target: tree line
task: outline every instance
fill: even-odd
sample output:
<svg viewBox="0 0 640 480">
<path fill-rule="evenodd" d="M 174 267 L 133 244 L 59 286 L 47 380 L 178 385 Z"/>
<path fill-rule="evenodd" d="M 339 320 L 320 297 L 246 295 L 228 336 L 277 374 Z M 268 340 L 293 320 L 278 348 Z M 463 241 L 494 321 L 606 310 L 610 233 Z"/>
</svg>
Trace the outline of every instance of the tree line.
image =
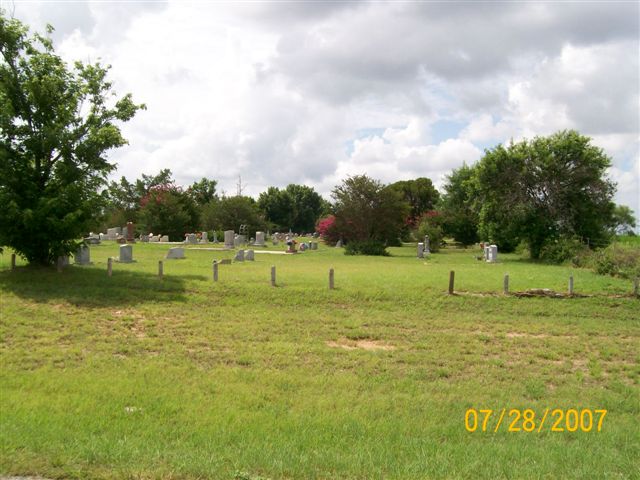
<svg viewBox="0 0 640 480">
<path fill-rule="evenodd" d="M 329 202 L 308 186 L 291 184 L 284 188 L 270 187 L 255 200 L 251 197 L 218 195 L 216 180 L 204 178 L 184 188 L 176 184 L 169 169 L 134 180 L 106 181 L 116 167 L 108 161 L 107 152 L 127 144 L 118 125 L 133 118 L 145 105 L 135 103 L 130 93 L 118 98 L 108 80 L 108 65 L 76 63 L 70 68 L 55 52 L 49 36 L 33 34 L 19 20 L 6 18 L 0 9 L 0 214 L 0 247 L 9 246 L 33 264 L 53 264 L 58 256 L 75 251 L 83 234 L 134 221 L 141 231 L 165 234 L 175 240 L 192 231 L 237 229 L 244 224 L 252 234 L 257 230 L 308 232 L 316 230 L 331 244 L 342 241 L 350 254 L 385 254 L 387 246 L 430 237 L 432 250 L 436 250 L 446 236 L 465 246 L 482 240 L 496 243 L 503 252 L 524 246 L 532 257 L 561 261 L 579 246 L 604 247 L 615 233 L 632 232 L 636 222 L 630 208 L 613 204 L 615 186 L 605 175 L 612 160 L 587 137 L 572 130 L 493 147 L 476 164 L 455 169 L 447 178 L 442 196 L 427 177 L 386 184 L 365 175 L 349 177 L 334 188 Z"/>
</svg>

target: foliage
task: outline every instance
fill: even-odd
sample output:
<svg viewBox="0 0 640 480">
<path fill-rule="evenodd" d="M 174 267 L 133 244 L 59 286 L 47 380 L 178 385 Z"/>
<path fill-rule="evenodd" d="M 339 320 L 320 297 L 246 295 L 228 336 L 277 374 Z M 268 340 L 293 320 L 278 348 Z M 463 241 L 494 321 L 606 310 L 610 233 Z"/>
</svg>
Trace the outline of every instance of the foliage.
<svg viewBox="0 0 640 480">
<path fill-rule="evenodd" d="M 258 202 L 260 209 L 264 212 L 266 220 L 276 229 L 281 231 L 312 232 L 315 224 L 325 207 L 323 199 L 313 188 L 302 185 L 291 184 L 282 190 L 276 187 L 269 187 L 267 191 L 260 194 Z"/>
<path fill-rule="evenodd" d="M 316 225 L 316 231 L 325 242 L 329 245 L 334 246 L 340 239 L 340 234 L 336 227 L 335 216 L 329 214 L 329 216 L 319 219 Z"/>
<path fill-rule="evenodd" d="M 404 221 L 409 211 L 409 206 L 397 191 L 387 187 L 365 175 L 349 177 L 333 190 L 335 223 L 335 227 L 340 236 L 347 244 L 352 241 L 366 242 L 375 241 L 388 245 L 397 244 L 404 225 Z"/>
<path fill-rule="evenodd" d="M 502 251 L 510 251 L 522 240 L 527 240 L 532 258 L 539 258 L 544 244 L 556 238 L 565 237 L 576 237 L 586 242 L 599 245 L 608 243 L 608 227 L 611 223 L 613 208 L 612 197 L 616 187 L 605 175 L 611 161 L 600 148 L 591 145 L 591 139 L 572 131 L 562 131 L 548 137 L 537 137 L 530 141 L 525 140 L 505 146 L 500 145 L 487 151 L 477 166 L 476 179 L 480 203 L 479 228 L 481 236 L 497 244 Z"/>
<path fill-rule="evenodd" d="M 187 193 L 198 206 L 203 206 L 217 198 L 216 191 L 217 181 L 204 177 L 200 180 L 195 182 L 187 189 Z"/>
<path fill-rule="evenodd" d="M 77 242 L 100 210 L 104 199 L 97 193 L 114 167 L 108 162 L 105 154 L 108 150 L 127 144 L 116 123 L 130 120 L 143 105 L 136 105 L 129 94 L 115 101 L 111 83 L 107 81 L 108 67 L 77 62 L 71 70 L 55 52 L 50 38 L 36 34 L 29 36 L 27 27 L 17 20 L 7 18 L 0 12 L 0 202 L 3 206 L 0 216 L 0 245 L 11 246 L 31 263 L 52 264 L 58 256 L 72 252 L 77 246 Z M 54 30 L 48 26 L 48 34 Z"/>
<path fill-rule="evenodd" d="M 256 231 L 266 230 L 266 223 L 259 210 L 257 203 L 251 197 L 241 196 L 236 196 L 232 197 L 223 197 L 218 200 L 213 200 L 204 207 L 202 219 L 205 230 L 233 230 L 237 233 L 242 225 L 246 225 L 249 235 L 254 235 Z"/>
<path fill-rule="evenodd" d="M 390 188 L 400 193 L 402 197 L 410 206 L 409 216 L 414 219 L 418 218 L 425 212 L 434 209 L 439 200 L 440 195 L 429 178 L 421 177 L 411 180 L 399 181 L 389 185 Z"/>
<path fill-rule="evenodd" d="M 549 263 L 560 264 L 578 258 L 588 247 L 581 242 L 579 238 L 573 237 L 561 237 L 557 238 L 552 238 L 545 242 L 540 251 L 540 259 Z"/>
<path fill-rule="evenodd" d="M 625 205 L 616 205 L 613 212 L 611 227 L 612 233 L 618 235 L 633 235 L 636 227 L 636 219 L 633 210 L 629 207 Z"/>
<path fill-rule="evenodd" d="M 597 274 L 616 276 L 623 278 L 640 278 L 640 246 L 627 243 L 616 242 L 603 249 L 592 251 L 585 255 L 578 256 L 574 263 L 578 266 L 592 268 Z"/>
<path fill-rule="evenodd" d="M 425 235 L 429 235 L 430 252 L 439 252 L 444 236 L 442 226 L 443 217 L 436 211 L 430 211 L 423 214 L 418 223 L 418 226 L 415 234 L 419 242 L 423 241 Z"/>
<path fill-rule="evenodd" d="M 389 253 L 386 249 L 385 243 L 375 240 L 360 241 L 352 240 L 346 244 L 344 253 L 347 255 L 358 255 L 381 256 L 389 256 Z"/>
<path fill-rule="evenodd" d="M 443 232 L 465 246 L 474 244 L 479 241 L 478 232 L 479 215 L 478 194 L 475 179 L 476 168 L 464 165 L 458 169 L 454 169 L 448 177 L 444 187 L 445 191 L 440 206 L 440 210 L 443 218 L 442 225 Z"/>
<path fill-rule="evenodd" d="M 171 241 L 177 241 L 184 240 L 184 235 L 194 231 L 198 228 L 199 216 L 197 206 L 191 195 L 182 191 L 182 189 L 172 184 L 153 186 L 141 201 L 141 206 L 138 217 L 140 229 L 148 233 L 152 232 L 156 234 L 167 235 Z"/>
</svg>

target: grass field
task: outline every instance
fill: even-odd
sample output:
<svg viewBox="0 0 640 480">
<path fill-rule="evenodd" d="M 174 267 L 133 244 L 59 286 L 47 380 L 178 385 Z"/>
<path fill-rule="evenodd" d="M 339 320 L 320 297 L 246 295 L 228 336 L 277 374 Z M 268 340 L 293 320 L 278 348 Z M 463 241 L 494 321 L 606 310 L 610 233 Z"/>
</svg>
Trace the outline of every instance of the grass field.
<svg viewBox="0 0 640 480">
<path fill-rule="evenodd" d="M 530 263 L 512 255 L 501 255 L 498 265 L 475 261 L 476 251 L 448 249 L 425 260 L 415 259 L 415 247 L 393 248 L 391 258 L 349 257 L 330 247 L 293 256 L 256 254 L 256 261 L 220 266 L 220 282 L 211 281 L 212 259 L 232 258 L 230 252 L 189 249 L 185 260 L 165 260 L 163 280 L 157 277 L 157 264 L 169 247 L 156 244 L 134 244 L 135 264 L 114 264 L 113 277 L 106 277 L 106 257 L 117 255 L 117 244 L 107 242 L 91 248 L 93 266 L 71 266 L 62 273 L 23 267 L 9 271 L 9 251 L 0 259 L 1 324 L 0 353 L 0 474 L 36 474 L 51 478 L 193 479 L 202 478 L 226 479 L 613 478 L 640 478 L 640 301 L 630 296 L 632 283 L 579 270 Z M 600 431 L 551 432 L 551 417 L 537 430 L 546 409 L 607 409 Z M 518 298 L 501 294 L 503 274 L 509 273 L 512 292 L 541 287 L 566 292 L 569 274 L 582 298 Z M 536 415 L 534 432 L 508 432 L 510 409 L 532 409 Z M 465 414 L 468 409 L 493 409 L 486 432 L 465 430 Z M 456 295 L 446 295 L 449 271 L 456 270 Z M 328 268 L 335 268 L 336 290 L 328 290 Z M 270 287 L 270 265 L 277 266 L 277 287 Z M 494 432 L 502 409 L 507 408 L 505 422 Z"/>
</svg>

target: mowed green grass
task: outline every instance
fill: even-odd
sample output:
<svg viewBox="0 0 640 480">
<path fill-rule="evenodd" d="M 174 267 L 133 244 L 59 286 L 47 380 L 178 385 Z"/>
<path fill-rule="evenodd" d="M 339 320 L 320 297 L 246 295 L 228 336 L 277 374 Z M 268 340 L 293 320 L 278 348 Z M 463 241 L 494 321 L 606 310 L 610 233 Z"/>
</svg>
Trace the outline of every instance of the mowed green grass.
<svg viewBox="0 0 640 480">
<path fill-rule="evenodd" d="M 232 252 L 186 250 L 187 260 L 164 260 L 164 280 L 157 278 L 157 266 L 169 247 L 155 244 L 134 244 L 135 264 L 114 264 L 112 278 L 106 276 L 106 260 L 119 252 L 115 242 L 91 247 L 93 266 L 71 266 L 62 273 L 23 267 L 9 272 L 9 251 L 0 260 L 1 315 L 0 362 L 0 474 L 37 474 L 52 478 L 194 479 L 198 478 L 345 479 L 494 478 L 638 478 L 640 469 L 640 300 L 630 297 L 632 283 L 579 270 L 533 264 L 512 255 L 500 255 L 500 263 L 493 265 L 475 260 L 476 251 L 448 249 L 425 260 L 415 259 L 415 247 L 392 248 L 390 258 L 345 257 L 340 249 L 326 248 L 293 256 L 257 254 L 255 262 L 219 266 L 219 283 L 212 282 L 212 259 L 232 258 Z M 494 434 L 498 413 L 503 409 L 534 409 L 540 419 L 546 408 L 608 409 L 600 432 L 550 432 L 550 423 L 541 432 L 507 432 L 507 422 Z M 575 291 L 589 297 L 560 299 L 502 296 L 503 274 L 509 273 L 512 292 L 537 287 L 566 292 L 569 274 L 574 276 Z M 468 408 L 496 410 L 488 432 L 466 432 L 464 420 Z M 455 270 L 457 296 L 447 296 L 449 270 Z M 328 268 L 335 268 L 336 290 L 328 290 Z M 270 287 L 270 266 L 277 267 L 277 287 Z"/>
</svg>

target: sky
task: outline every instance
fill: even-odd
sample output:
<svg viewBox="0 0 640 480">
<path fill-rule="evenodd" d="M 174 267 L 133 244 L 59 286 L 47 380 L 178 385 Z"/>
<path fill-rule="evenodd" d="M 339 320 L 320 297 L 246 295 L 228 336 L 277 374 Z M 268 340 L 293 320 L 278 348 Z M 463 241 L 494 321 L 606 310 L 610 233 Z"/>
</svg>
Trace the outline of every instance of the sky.
<svg viewBox="0 0 640 480">
<path fill-rule="evenodd" d="M 110 77 L 119 96 L 129 92 L 148 107 L 121 128 L 130 145 L 108 154 L 119 167 L 114 177 L 126 176 L 130 180 L 170 167 L 178 184 L 187 185 L 203 177 L 217 180 L 219 192 L 236 195 L 240 176 L 243 195 L 256 196 L 270 186 L 284 187 L 291 183 L 310 185 L 326 197 L 347 175 L 366 174 L 385 183 L 427 176 L 441 189 L 450 170 L 480 160 L 485 149 L 501 144 L 572 128 L 589 137 L 613 160 L 608 176 L 619 185 L 615 200 L 640 214 L 640 2 L 560 2 L 280 1 L 276 2 L 150 1 L 62 2 L 0 0 L 1 7 L 39 32 L 51 23 L 55 48 L 65 60 L 111 64 Z"/>
</svg>

